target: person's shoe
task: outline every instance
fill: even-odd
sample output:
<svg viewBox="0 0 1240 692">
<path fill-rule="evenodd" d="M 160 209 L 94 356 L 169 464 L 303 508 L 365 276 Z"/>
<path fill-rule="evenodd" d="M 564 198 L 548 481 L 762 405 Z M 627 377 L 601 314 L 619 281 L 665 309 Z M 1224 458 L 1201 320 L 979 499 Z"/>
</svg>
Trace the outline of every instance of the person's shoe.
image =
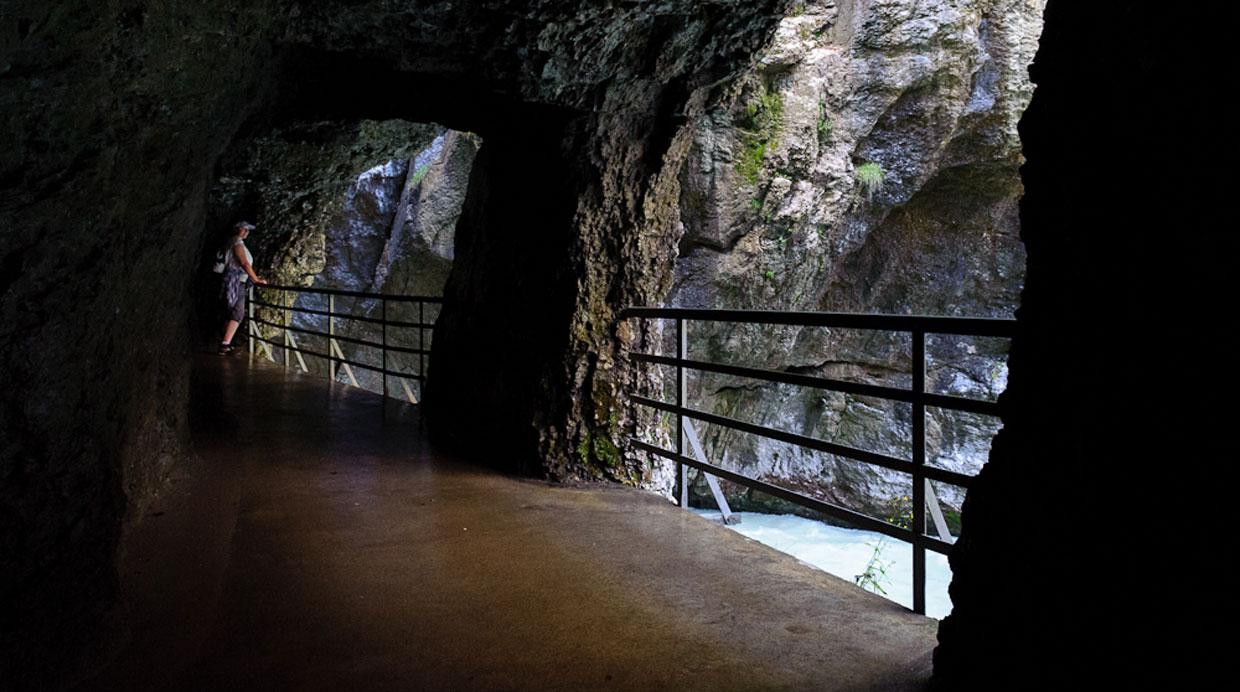
<svg viewBox="0 0 1240 692">
<path fill-rule="evenodd" d="M 230 354 L 232 351 L 232 345 L 230 344 L 221 343 L 219 347 L 218 354 L 222 356 Z"/>
</svg>

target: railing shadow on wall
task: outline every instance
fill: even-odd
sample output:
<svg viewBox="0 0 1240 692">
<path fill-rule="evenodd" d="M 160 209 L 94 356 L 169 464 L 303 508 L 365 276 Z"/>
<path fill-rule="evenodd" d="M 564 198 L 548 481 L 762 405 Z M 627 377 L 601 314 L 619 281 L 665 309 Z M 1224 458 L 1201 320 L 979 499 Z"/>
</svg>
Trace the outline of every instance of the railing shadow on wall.
<svg viewBox="0 0 1240 692">
<path fill-rule="evenodd" d="M 396 392 L 413 404 L 419 403 L 429 357 L 433 322 L 442 303 L 441 297 L 396 295 L 359 291 L 266 284 L 258 286 L 252 284 L 248 287 L 246 312 L 249 326 L 249 350 L 252 355 L 264 350 L 268 359 L 292 368 L 293 362 L 304 373 L 317 375 L 313 359 L 317 358 L 326 365 L 324 374 L 335 383 L 342 372 L 352 386 L 365 386 L 355 368 L 377 375 L 382 384 L 374 388 L 387 397 L 391 380 L 400 386 Z M 322 340 L 323 350 L 308 349 L 298 342 L 298 335 Z M 312 308 L 298 303 L 313 296 L 323 304 Z M 294 314 L 307 316 L 301 324 L 295 324 Z M 416 365 L 416 371 L 395 369 Z M 323 325 L 326 331 L 310 328 Z"/>
<path fill-rule="evenodd" d="M 871 530 L 908 543 L 913 551 L 913 611 L 923 615 L 926 611 L 926 550 L 948 554 L 952 546 L 930 480 L 967 489 L 973 477 L 926 464 L 926 407 L 998 417 L 997 402 L 926 392 L 926 335 L 1012 338 L 1016 320 L 1000 319 L 833 313 L 634 307 L 622 311 L 621 319 L 674 320 L 676 356 L 631 352 L 632 362 L 675 368 L 675 401 L 670 403 L 632 393 L 630 399 L 637 405 L 672 414 L 676 422 L 673 450 L 635 438 L 629 440 L 633 448 L 677 462 L 678 503 L 687 508 L 687 467 L 691 467 L 739 485 L 768 494 L 863 529 Z M 691 408 L 686 405 L 686 373 L 691 370 L 837 392 L 911 404 L 911 460 L 868 451 Z M 907 389 L 826 378 L 799 373 L 688 359 L 687 323 L 702 322 L 809 327 L 906 333 L 910 335 L 911 386 Z M 911 478 L 912 520 L 908 528 L 709 463 L 702 452 L 690 421 L 698 421 L 908 474 Z M 938 536 L 927 534 L 927 505 Z M 687 439 L 697 457 L 686 454 Z M 727 522 L 726 503 L 720 503 Z M 712 490 L 722 499 L 713 482 Z"/>
</svg>

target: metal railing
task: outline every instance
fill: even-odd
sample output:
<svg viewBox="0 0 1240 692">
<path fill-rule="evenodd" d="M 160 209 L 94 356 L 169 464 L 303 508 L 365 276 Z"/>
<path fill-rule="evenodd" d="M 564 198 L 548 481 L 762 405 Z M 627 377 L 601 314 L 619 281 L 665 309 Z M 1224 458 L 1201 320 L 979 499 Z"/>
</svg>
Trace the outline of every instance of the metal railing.
<svg viewBox="0 0 1240 692">
<path fill-rule="evenodd" d="M 669 403 L 637 395 L 630 396 L 634 403 L 676 416 L 676 445 L 673 451 L 634 438 L 629 441 L 636 448 L 676 462 L 680 506 L 688 507 L 687 466 L 750 488 L 866 529 L 910 543 L 913 550 L 913 610 L 924 615 L 926 600 L 926 549 L 947 555 L 953 543 L 943 539 L 947 529 L 940 515 L 934 517 L 941 538 L 926 535 L 927 494 L 932 480 L 968 489 L 972 476 L 926 465 L 926 407 L 931 407 L 998 417 L 997 402 L 925 392 L 926 334 L 1012 338 L 1016 320 L 810 312 L 791 312 L 635 307 L 622 311 L 622 319 L 666 319 L 675 321 L 676 357 L 637 352 L 630 354 L 634 362 L 675 367 L 675 403 Z M 852 394 L 912 404 L 912 459 L 901 459 L 686 407 L 686 371 L 700 371 Z M 687 325 L 689 321 L 833 328 L 907 333 L 911 335 L 911 385 L 910 389 L 859 383 L 789 372 L 688 359 Z M 694 438 L 693 447 L 702 460 L 686 454 L 686 433 L 693 431 L 687 418 L 908 474 L 912 477 L 912 523 L 907 528 L 755 478 L 708 463 Z M 931 512 L 938 513 L 937 499 Z"/>
<path fill-rule="evenodd" d="M 335 382 L 341 368 L 353 386 L 360 386 L 352 368 L 381 373 L 383 395 L 388 397 L 388 378 L 396 378 L 410 403 L 418 404 L 418 397 L 408 385 L 409 380 L 418 382 L 420 394 L 430 350 L 427 346 L 427 331 L 435 326 L 426 320 L 426 305 L 442 305 L 441 297 L 394 295 L 360 291 L 289 286 L 269 284 L 258 286 L 250 284 L 246 293 L 249 330 L 249 350 L 252 355 L 259 349 L 265 349 L 270 360 L 276 361 L 273 347 L 282 348 L 285 367 L 291 367 L 292 358 L 296 358 L 299 368 L 306 373 L 311 372 L 303 356 L 313 356 L 327 360 L 329 376 Z M 380 326 L 380 338 L 378 342 L 337 333 L 337 324 L 340 320 Z M 337 311 L 336 303 L 338 297 L 378 301 L 379 317 Z M 388 327 L 417 329 L 418 337 L 417 348 L 389 344 Z M 413 373 L 389 369 L 388 352 L 418 355 L 418 371 Z M 417 304 L 417 321 L 388 319 L 388 303 Z M 327 333 L 293 325 L 293 312 L 327 318 Z M 346 356 L 342 343 L 379 351 L 379 364 L 367 363 Z M 297 343 L 296 334 L 316 336 L 327 340 L 327 353 L 306 349 Z M 326 310 L 295 306 L 296 299 L 303 294 L 324 295 L 327 299 Z M 257 315 L 258 307 L 274 311 L 282 317 L 281 322 L 273 322 Z M 263 327 L 269 327 L 283 334 L 279 343 L 263 334 Z M 268 297 L 260 292 L 279 292 L 277 301 L 259 299 Z"/>
</svg>

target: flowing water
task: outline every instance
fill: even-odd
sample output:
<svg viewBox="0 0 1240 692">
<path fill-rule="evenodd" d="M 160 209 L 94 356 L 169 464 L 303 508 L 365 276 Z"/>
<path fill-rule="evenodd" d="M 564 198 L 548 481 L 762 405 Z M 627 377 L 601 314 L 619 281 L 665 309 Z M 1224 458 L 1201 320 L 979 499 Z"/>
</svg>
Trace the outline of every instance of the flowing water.
<svg viewBox="0 0 1240 692">
<path fill-rule="evenodd" d="M 875 547 L 881 545 L 877 558 L 885 570 L 880 575 L 876 569 L 869 570 L 881 588 L 887 592 L 884 596 L 911 609 L 913 600 L 912 547 L 908 544 L 875 532 L 837 527 L 818 521 L 793 515 L 777 515 L 746 512 L 742 514 L 742 523 L 728 527 L 745 536 L 793 556 L 804 562 L 841 578 L 855 582 L 857 576 L 865 572 L 875 554 Z M 927 550 L 926 615 L 940 619 L 950 613 L 951 605 L 947 589 L 952 574 L 946 556 Z M 717 510 L 693 509 L 696 514 L 718 521 L 720 515 Z"/>
</svg>

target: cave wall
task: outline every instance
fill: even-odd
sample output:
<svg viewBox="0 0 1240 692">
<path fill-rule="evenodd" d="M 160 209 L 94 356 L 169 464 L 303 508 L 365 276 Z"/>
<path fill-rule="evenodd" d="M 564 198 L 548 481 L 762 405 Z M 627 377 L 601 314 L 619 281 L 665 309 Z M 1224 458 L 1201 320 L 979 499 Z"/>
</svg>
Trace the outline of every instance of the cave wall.
<svg viewBox="0 0 1240 692">
<path fill-rule="evenodd" d="M 215 160 L 267 88 L 265 31 L 272 18 L 267 3 L 225 1 L 206 6 L 172 7 L 133 3 L 72 3 L 6 2 L 0 19 L 0 281 L 0 657 L 0 678 L 8 688 L 41 688 L 80 676 L 115 642 L 99 633 L 117 627 L 115 556 L 124 521 L 138 517 L 183 451 L 189 341 L 190 284 L 199 259 L 206 184 Z"/>
<path fill-rule="evenodd" d="M 1217 120 L 1226 117 L 1196 50 L 1230 26 L 1212 9 L 1172 18 L 1151 3 L 1050 1 L 1045 14 L 1045 28 L 1031 74 L 1037 89 L 1020 125 L 1026 162 L 1022 168 L 1021 235 L 1028 253 L 1028 271 L 1010 357 L 1010 384 L 1000 399 L 1004 426 L 963 507 L 963 533 L 951 556 L 953 613 L 941 623 L 934 660 L 936 689 L 1198 689 L 1219 659 L 1210 622 L 1223 611 L 1197 570 L 1221 539 L 1214 528 L 1225 525 L 1201 485 L 1208 474 L 1231 491 L 1235 473 L 1209 463 L 1227 457 L 1221 448 L 1226 406 L 1198 405 L 1214 379 L 1181 372 L 1165 377 L 1161 362 L 1214 362 L 1236 346 L 1198 319 L 1227 310 L 1229 273 L 1236 244 L 1213 203 L 1225 182 L 1211 175 L 1189 182 L 1184 172 L 1216 170 Z M 1160 137 L 1171 122 L 1178 134 Z"/>
<path fill-rule="evenodd" d="M 0 24 L 0 227 L 3 231 L 0 333 L 4 398 L 0 405 L 0 549 L 6 569 L 0 575 L 0 677 L 16 687 L 51 688 L 78 678 L 107 655 L 123 625 L 116 607 L 115 560 L 125 520 L 136 521 L 182 450 L 194 283 L 208 233 L 206 200 L 217 162 L 238 134 L 266 121 L 405 118 L 479 132 L 485 138 L 475 182 L 466 203 L 465 246 L 448 281 L 449 304 L 437 330 L 435 378 L 480 397 L 446 393 L 431 410 L 441 438 L 477 454 L 497 450 L 474 447 L 480 419 L 509 436 L 495 464 L 553 477 L 642 475 L 643 461 L 617 458 L 611 446 L 581 442 L 614 437 L 627 423 L 612 416 L 626 328 L 613 322 L 620 305 L 651 302 L 668 289 L 676 232 L 671 217 L 687 119 L 718 98 L 767 40 L 785 1 L 582 5 L 562 1 L 397 3 L 375 0 L 307 4 L 267 2 L 157 5 L 137 0 L 123 4 L 7 2 Z M 563 183 L 555 189 L 501 186 L 498 173 Z M 500 233 L 543 238 L 523 251 Z M 533 305 L 545 309 L 530 326 L 525 311 Z"/>
</svg>

